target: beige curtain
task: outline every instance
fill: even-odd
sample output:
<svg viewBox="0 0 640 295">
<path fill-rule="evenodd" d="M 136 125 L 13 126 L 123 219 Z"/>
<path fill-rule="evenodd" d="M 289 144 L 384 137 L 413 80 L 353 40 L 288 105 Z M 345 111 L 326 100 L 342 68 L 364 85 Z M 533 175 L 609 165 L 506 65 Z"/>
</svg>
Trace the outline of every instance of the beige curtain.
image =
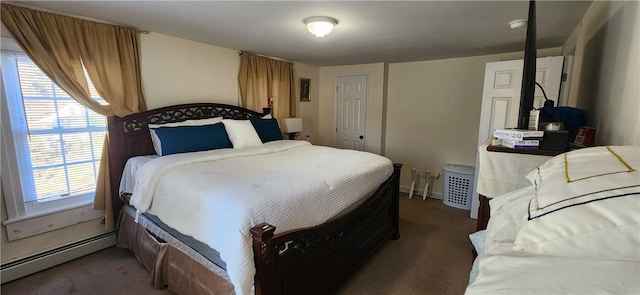
<svg viewBox="0 0 640 295">
<path fill-rule="evenodd" d="M 268 107 L 269 98 L 274 97 L 272 114 L 276 118 L 296 117 L 295 90 L 293 64 L 291 63 L 254 55 L 247 53 L 242 53 L 241 58 L 241 63 L 238 78 L 239 85 L 242 102 L 244 107 L 261 112 L 263 107 Z"/>
<path fill-rule="evenodd" d="M 46 75 L 81 104 L 98 113 L 107 116 L 123 116 L 142 111 L 146 109 L 141 87 L 139 60 L 138 32 L 132 28 L 126 28 L 44 12 L 6 4 L 1 5 L 1 20 L 25 52 Z M 114 228 L 108 165 L 108 139 L 105 140 L 94 202 L 94 209 L 105 210 L 105 223 L 108 230 Z M 103 105 L 91 98 L 87 81 L 84 73 L 83 64 L 98 93 L 109 105 Z"/>
</svg>

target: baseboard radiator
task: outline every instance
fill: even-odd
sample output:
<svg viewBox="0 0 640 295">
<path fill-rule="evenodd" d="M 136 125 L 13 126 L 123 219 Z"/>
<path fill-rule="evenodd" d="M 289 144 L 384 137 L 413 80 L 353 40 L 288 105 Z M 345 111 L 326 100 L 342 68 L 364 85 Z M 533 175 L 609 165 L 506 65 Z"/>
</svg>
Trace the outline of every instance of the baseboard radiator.
<svg viewBox="0 0 640 295">
<path fill-rule="evenodd" d="M 23 258 L 5 263 L 0 266 L 0 278 L 2 284 L 9 282 L 34 273 L 75 259 L 115 245 L 116 243 L 116 234 L 112 231 L 75 242 L 70 243 L 57 248 L 45 251 Z"/>
</svg>

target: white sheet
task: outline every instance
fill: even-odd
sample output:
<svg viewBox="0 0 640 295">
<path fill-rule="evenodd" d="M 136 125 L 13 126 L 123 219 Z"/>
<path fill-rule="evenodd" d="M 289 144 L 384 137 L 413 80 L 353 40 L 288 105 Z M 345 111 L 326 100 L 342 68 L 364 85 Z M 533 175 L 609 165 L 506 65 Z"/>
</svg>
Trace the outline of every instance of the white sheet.
<svg viewBox="0 0 640 295">
<path fill-rule="evenodd" d="M 314 146 L 304 141 L 273 141 L 258 147 L 239 149 L 227 149 L 165 156 L 152 160 L 140 168 L 131 202 L 138 210 L 156 215 L 166 224 L 209 245 L 219 251 L 221 257 L 227 264 L 227 272 L 237 294 L 251 294 L 255 272 L 249 229 L 262 221 L 275 225 L 278 232 L 322 224 L 374 190 L 393 173 L 392 162 L 386 158 L 370 153 Z"/>
<path fill-rule="evenodd" d="M 149 155 L 147 156 L 138 156 L 128 159 L 123 170 L 123 175 L 122 173 L 119 189 L 120 197 L 124 193 L 132 193 L 134 189 L 136 176 L 140 167 L 141 167 L 149 161 L 160 156 L 156 155 Z"/>
</svg>

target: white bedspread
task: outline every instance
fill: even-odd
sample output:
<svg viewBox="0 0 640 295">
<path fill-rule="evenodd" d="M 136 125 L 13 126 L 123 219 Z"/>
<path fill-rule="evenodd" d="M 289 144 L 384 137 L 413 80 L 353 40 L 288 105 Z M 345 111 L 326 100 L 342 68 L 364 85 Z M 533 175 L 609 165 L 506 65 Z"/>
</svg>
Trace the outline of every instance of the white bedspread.
<svg viewBox="0 0 640 295">
<path fill-rule="evenodd" d="M 140 168 L 131 202 L 140 212 L 148 212 L 157 216 L 165 223 L 184 234 L 190 235 L 219 251 L 221 258 L 226 262 L 228 275 L 235 288 L 236 294 L 251 294 L 255 270 L 249 229 L 263 221 L 276 226 L 276 232 L 280 232 L 322 224 L 372 192 L 394 172 L 391 161 L 384 157 L 369 153 L 311 145 L 304 141 L 274 141 L 259 147 L 240 149 L 226 149 L 164 156 L 150 161 Z"/>
</svg>

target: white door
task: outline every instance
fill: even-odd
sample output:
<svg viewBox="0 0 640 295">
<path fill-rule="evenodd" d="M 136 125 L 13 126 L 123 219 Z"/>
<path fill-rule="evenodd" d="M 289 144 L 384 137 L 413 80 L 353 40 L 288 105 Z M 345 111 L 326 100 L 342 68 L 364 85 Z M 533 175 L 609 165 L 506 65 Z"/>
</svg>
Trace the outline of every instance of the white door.
<svg viewBox="0 0 640 295">
<path fill-rule="evenodd" d="M 337 78 L 336 113 L 336 146 L 340 148 L 359 150 L 365 150 L 366 136 L 366 108 L 368 96 L 367 74 L 358 75 L 340 76 Z"/>
<path fill-rule="evenodd" d="M 520 101 L 523 65 L 523 60 L 492 62 L 486 64 L 481 109 L 481 114 L 477 146 L 482 145 L 487 139 L 491 138 L 494 130 L 500 128 L 511 128 L 517 126 Z M 564 56 L 537 58 L 536 63 L 536 81 L 541 85 L 549 99 L 554 101 L 554 105 L 557 105 L 560 89 Z M 477 219 L 477 211 L 479 204 L 478 195 L 475 190 L 478 177 L 478 158 L 476 164 L 474 190 L 474 196 L 472 200 L 471 217 Z M 534 98 L 534 108 L 543 107 L 545 99 L 542 90 L 536 86 Z"/>
</svg>

